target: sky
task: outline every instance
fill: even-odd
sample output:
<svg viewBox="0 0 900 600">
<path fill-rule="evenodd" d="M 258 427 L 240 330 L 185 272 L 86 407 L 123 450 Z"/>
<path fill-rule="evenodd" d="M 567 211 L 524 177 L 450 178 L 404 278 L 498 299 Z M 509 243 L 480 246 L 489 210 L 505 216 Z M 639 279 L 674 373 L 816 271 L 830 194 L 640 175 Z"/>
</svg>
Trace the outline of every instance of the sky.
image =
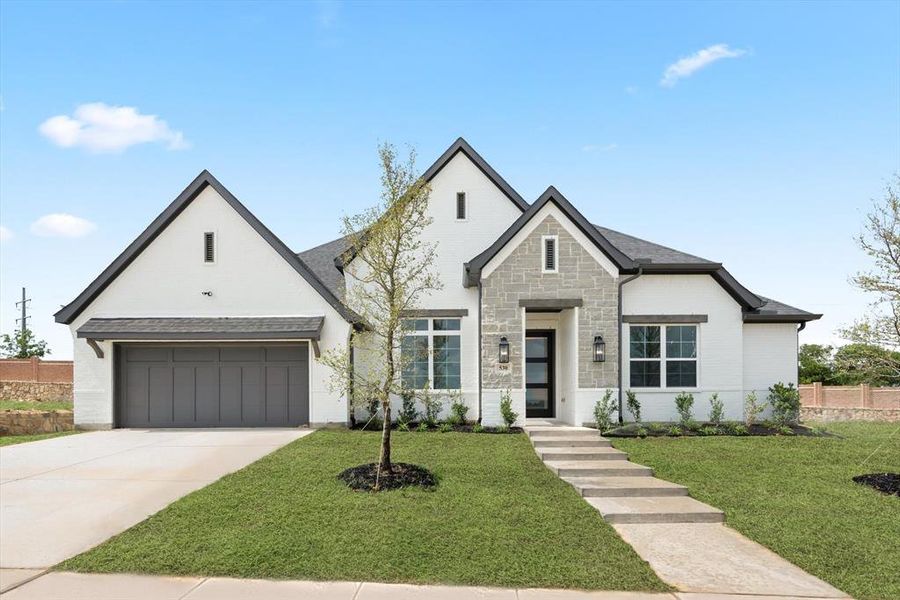
<svg viewBox="0 0 900 600">
<path fill-rule="evenodd" d="M 892 175 L 900 171 L 900 2 L 503 3 L 199 2 L 3 2 L 0 11 L 0 331 L 12 332 L 21 286 L 28 288 L 32 329 L 53 349 L 51 358 L 70 359 L 73 345 L 67 326 L 55 324 L 51 315 L 89 284 L 203 168 L 208 169 L 289 246 L 300 251 L 337 237 L 341 216 L 373 205 L 379 193 L 377 146 L 382 141 L 415 148 L 423 170 L 461 135 L 530 202 L 552 183 L 593 222 L 720 262 L 752 291 L 826 316 L 801 332 L 801 343 L 838 343 L 837 329 L 865 313 L 869 298 L 849 285 L 848 277 L 869 264 L 854 242 L 872 199 L 882 197 Z"/>
</svg>

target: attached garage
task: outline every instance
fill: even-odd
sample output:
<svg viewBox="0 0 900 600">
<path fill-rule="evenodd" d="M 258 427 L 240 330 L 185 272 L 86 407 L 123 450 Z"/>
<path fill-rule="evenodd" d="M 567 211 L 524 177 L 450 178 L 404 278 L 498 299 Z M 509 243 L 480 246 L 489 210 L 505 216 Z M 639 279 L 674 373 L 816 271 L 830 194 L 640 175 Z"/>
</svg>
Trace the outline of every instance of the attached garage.
<svg viewBox="0 0 900 600">
<path fill-rule="evenodd" d="M 323 317 L 235 317 L 231 318 L 151 318 L 91 319 L 78 330 L 77 335 L 95 345 L 100 340 L 112 341 L 114 350 L 115 426 L 140 428 L 213 427 L 294 427 L 309 423 L 310 373 L 310 355 L 315 352 Z"/>
</svg>

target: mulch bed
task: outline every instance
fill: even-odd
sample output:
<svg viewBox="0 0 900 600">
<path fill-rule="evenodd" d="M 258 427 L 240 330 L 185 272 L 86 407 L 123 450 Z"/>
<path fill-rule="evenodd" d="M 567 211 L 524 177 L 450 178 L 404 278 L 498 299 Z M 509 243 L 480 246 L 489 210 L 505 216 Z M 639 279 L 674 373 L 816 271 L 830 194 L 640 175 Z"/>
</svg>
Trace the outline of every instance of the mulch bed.
<svg viewBox="0 0 900 600">
<path fill-rule="evenodd" d="M 525 430 L 519 427 L 512 427 L 508 429 L 502 429 L 495 427 L 485 427 L 478 433 L 493 434 L 521 433 Z M 381 423 L 376 424 L 361 422 L 355 422 L 350 428 L 354 430 L 381 431 Z M 467 424 L 463 425 L 451 425 L 451 431 L 461 433 L 474 433 L 474 424 Z M 419 422 L 407 424 L 410 432 L 418 432 Z M 426 432 L 440 432 L 440 424 L 429 428 Z M 391 428 L 394 432 L 398 430 L 398 423 L 393 423 Z"/>
<path fill-rule="evenodd" d="M 715 433 L 707 432 L 700 429 L 713 427 L 706 423 L 699 423 L 696 429 L 683 429 L 676 423 L 658 423 L 663 427 L 659 429 L 651 429 L 650 424 L 643 424 L 643 436 L 638 433 L 639 428 L 636 424 L 630 423 L 603 433 L 603 437 L 624 438 L 647 437 L 694 437 L 717 436 L 780 436 L 791 435 L 805 437 L 840 437 L 828 432 L 809 428 L 802 425 L 794 425 L 788 426 L 792 433 L 786 433 L 774 427 L 762 423 L 753 425 L 744 432 L 738 433 L 734 431 L 726 425 L 718 427 Z M 670 428 L 674 426 L 678 426 L 681 431 L 678 435 L 671 434 Z"/>
<path fill-rule="evenodd" d="M 900 496 L 900 473 L 873 473 L 871 474 L 861 475 L 853 477 L 853 481 L 860 484 L 869 486 L 885 494 Z"/>
<path fill-rule="evenodd" d="M 437 484 L 437 480 L 433 473 L 423 467 L 407 463 L 392 463 L 392 469 L 390 473 L 382 472 L 379 479 L 379 491 L 391 490 L 411 486 L 416 486 L 428 489 L 434 488 Z M 346 469 L 339 474 L 338 478 L 354 490 L 363 491 L 374 491 L 377 472 L 377 463 L 370 463 Z"/>
</svg>

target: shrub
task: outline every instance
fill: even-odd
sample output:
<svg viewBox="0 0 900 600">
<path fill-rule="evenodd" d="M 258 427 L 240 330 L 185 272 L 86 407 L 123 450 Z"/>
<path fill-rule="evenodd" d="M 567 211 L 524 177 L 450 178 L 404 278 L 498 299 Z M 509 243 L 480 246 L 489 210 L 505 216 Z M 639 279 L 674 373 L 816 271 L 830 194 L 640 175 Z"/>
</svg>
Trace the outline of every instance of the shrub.
<svg viewBox="0 0 900 600">
<path fill-rule="evenodd" d="M 738 422 L 727 422 L 723 424 L 723 429 L 728 433 L 732 435 L 740 436 L 747 435 L 749 431 L 746 425 L 742 423 Z"/>
<path fill-rule="evenodd" d="M 429 430 L 429 426 L 424 422 L 421 422 L 416 429 L 416 431 L 421 432 L 426 432 Z"/>
<path fill-rule="evenodd" d="M 701 435 L 706 436 L 710 436 L 717 435 L 720 433 L 719 429 L 715 426 L 707 425 L 700 428 L 698 432 Z"/>
<path fill-rule="evenodd" d="M 775 428 L 779 435 L 794 435 L 794 431 L 789 426 L 785 425 L 777 425 Z"/>
<path fill-rule="evenodd" d="M 482 433 L 484 432 L 484 428 L 482 424 L 478 423 L 476 423 L 472 428 L 472 432 L 475 433 Z"/>
<path fill-rule="evenodd" d="M 440 433 L 445 433 L 453 431 L 453 426 L 449 423 L 441 423 L 438 429 Z"/>
<path fill-rule="evenodd" d="M 615 402 L 612 397 L 614 393 L 608 388 L 601 399 L 596 402 L 593 411 L 596 427 L 602 433 L 609 430 L 612 424 L 612 415 L 616 408 Z"/>
<path fill-rule="evenodd" d="M 723 401 L 719 399 L 718 393 L 713 393 L 710 398 L 710 402 L 709 423 L 715 426 L 719 426 L 723 420 L 724 414 L 724 405 Z"/>
<path fill-rule="evenodd" d="M 410 431 L 409 425 L 407 422 L 401 421 L 400 420 L 397 427 L 398 431 L 406 432 Z"/>
<path fill-rule="evenodd" d="M 681 425 L 687 427 L 693 420 L 692 409 L 694 401 L 693 394 L 682 392 L 676 396 L 675 401 L 677 411 L 679 415 Z"/>
<path fill-rule="evenodd" d="M 647 425 L 649 432 L 657 434 L 666 432 L 666 428 L 663 424 L 654 422 Z"/>
<path fill-rule="evenodd" d="M 793 383 L 785 384 L 780 382 L 774 384 L 769 390 L 768 400 L 772 407 L 772 419 L 779 426 L 786 426 L 791 424 L 795 424 L 799 421 L 800 399 L 799 390 L 794 387 Z"/>
<path fill-rule="evenodd" d="M 418 417 L 418 412 L 415 403 L 415 395 L 413 391 L 409 390 L 405 390 L 401 393 L 402 403 L 402 407 L 399 413 L 398 418 L 399 423 L 404 424 L 408 424 L 417 421 Z"/>
<path fill-rule="evenodd" d="M 747 429 L 755 424 L 758 417 L 765 409 L 765 402 L 759 402 L 755 392 L 750 392 L 747 396 L 744 403 L 744 421 Z"/>
<path fill-rule="evenodd" d="M 424 422 L 430 427 L 436 426 L 441 407 L 441 400 L 437 397 L 426 387 L 421 393 L 421 398 L 424 408 Z"/>
<path fill-rule="evenodd" d="M 636 394 L 636 393 L 631 390 L 626 390 L 626 402 L 628 410 L 636 423 L 641 423 L 641 406 Z"/>
<path fill-rule="evenodd" d="M 635 434 L 638 437 L 643 438 L 647 437 L 648 433 L 648 431 L 645 427 L 641 426 L 640 426 L 636 429 Z"/>
<path fill-rule="evenodd" d="M 677 437 L 682 435 L 682 431 L 680 427 L 677 425 L 672 425 L 672 426 L 668 428 L 667 433 L 669 436 L 673 436 Z"/>
<path fill-rule="evenodd" d="M 508 388 L 501 393 L 500 410 L 504 422 L 506 430 L 510 429 L 516 421 L 519 415 L 512 410 L 511 392 Z"/>
<path fill-rule="evenodd" d="M 458 392 L 451 393 L 451 404 L 450 409 L 451 411 L 450 422 L 454 424 L 461 425 L 466 424 L 466 418 L 469 408 L 462 399 L 462 395 Z"/>
<path fill-rule="evenodd" d="M 499 433 L 509 433 L 511 429 L 509 425 L 504 424 L 500 426 L 495 430 Z"/>
</svg>

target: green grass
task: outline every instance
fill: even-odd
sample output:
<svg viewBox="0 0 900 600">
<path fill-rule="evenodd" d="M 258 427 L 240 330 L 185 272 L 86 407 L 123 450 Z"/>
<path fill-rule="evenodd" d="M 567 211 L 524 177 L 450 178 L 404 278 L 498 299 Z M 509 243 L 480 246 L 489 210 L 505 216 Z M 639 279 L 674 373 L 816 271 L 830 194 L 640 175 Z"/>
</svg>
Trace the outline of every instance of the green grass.
<svg viewBox="0 0 900 600">
<path fill-rule="evenodd" d="M 69 402 L 32 402 L 5 400 L 0 400 L 0 410 L 40 410 L 44 411 L 57 410 L 73 410 L 73 403 Z"/>
<path fill-rule="evenodd" d="M 324 430 L 297 441 L 238 472 L 184 498 L 117 537 L 58 566 L 61 570 L 275 578 L 634 590 L 664 590 L 668 588 L 569 485 L 560 480 L 541 464 L 525 436 L 452 433 L 394 433 L 394 461 L 422 464 L 436 473 L 440 483 L 434 491 L 407 489 L 374 494 L 352 491 L 336 479 L 340 470 L 376 459 L 379 433 Z"/>
<path fill-rule="evenodd" d="M 616 439 L 612 445 L 628 452 L 633 461 L 653 467 L 657 476 L 688 486 L 692 496 L 726 511 L 727 524 L 818 577 L 859 599 L 900 598 L 900 498 L 885 495 L 852 481 L 852 476 L 873 472 L 900 471 L 900 424 L 874 423 L 834 423 L 828 429 L 844 438 L 765 437 Z"/>
<path fill-rule="evenodd" d="M 79 431 L 63 431 L 61 432 L 48 433 L 28 435 L 0 436 L 0 447 L 36 441 L 58 437 L 80 433 Z"/>
</svg>

